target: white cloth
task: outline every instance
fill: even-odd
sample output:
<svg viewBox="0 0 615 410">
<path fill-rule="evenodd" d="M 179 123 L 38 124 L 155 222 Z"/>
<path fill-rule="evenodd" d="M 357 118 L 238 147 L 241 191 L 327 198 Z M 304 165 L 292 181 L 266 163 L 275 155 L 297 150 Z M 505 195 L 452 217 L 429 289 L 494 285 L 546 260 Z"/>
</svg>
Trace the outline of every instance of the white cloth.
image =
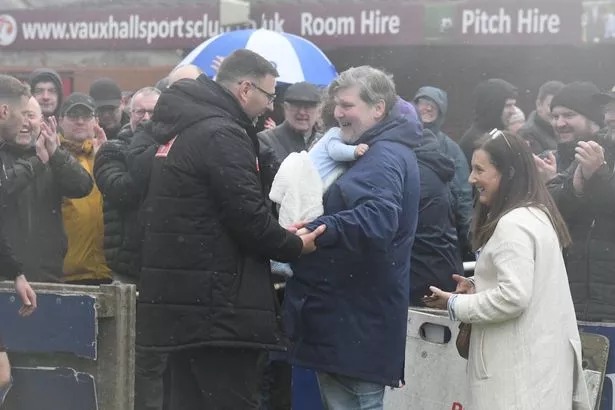
<svg viewBox="0 0 615 410">
<path fill-rule="evenodd" d="M 476 264 L 475 273 L 476 293 L 456 297 L 454 309 L 458 321 L 473 323 L 468 364 L 471 404 L 468 408 L 474 410 L 509 410 L 558 409 L 590 410 L 590 405 L 581 364 L 581 344 L 565 267 L 557 236 L 546 213 L 536 208 L 523 207 L 513 210 L 501 218 L 493 235 L 483 248 Z"/>
<path fill-rule="evenodd" d="M 279 224 L 285 228 L 296 222 L 310 222 L 323 214 L 323 183 L 307 152 L 303 151 L 299 153 L 291 153 L 282 163 L 279 170 L 274 179 L 269 196 L 272 201 L 280 205 L 279 212 Z"/>
</svg>

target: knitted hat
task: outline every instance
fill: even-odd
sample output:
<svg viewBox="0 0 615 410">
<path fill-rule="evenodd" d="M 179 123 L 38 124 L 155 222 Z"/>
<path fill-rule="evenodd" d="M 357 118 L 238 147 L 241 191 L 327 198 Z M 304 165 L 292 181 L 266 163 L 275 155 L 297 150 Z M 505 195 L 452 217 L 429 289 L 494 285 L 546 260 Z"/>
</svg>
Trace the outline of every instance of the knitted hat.
<svg viewBox="0 0 615 410">
<path fill-rule="evenodd" d="M 550 106 L 552 110 L 559 105 L 579 113 L 600 126 L 603 126 L 603 114 L 600 104 L 595 100 L 594 95 L 600 93 L 600 91 L 597 86 L 590 82 L 574 82 L 567 85 L 558 92 L 553 98 Z"/>
</svg>

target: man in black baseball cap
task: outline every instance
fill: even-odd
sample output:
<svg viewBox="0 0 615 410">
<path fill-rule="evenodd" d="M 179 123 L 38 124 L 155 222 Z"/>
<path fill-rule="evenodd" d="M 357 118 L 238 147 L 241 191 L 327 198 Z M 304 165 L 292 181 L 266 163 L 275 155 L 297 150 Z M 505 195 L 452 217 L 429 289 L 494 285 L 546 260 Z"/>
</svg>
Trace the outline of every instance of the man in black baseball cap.
<svg viewBox="0 0 615 410">
<path fill-rule="evenodd" d="M 316 129 L 315 125 L 320 115 L 321 100 L 322 96 L 320 89 L 314 85 L 306 82 L 302 82 L 291 85 L 284 94 L 284 111 L 285 121 L 274 129 L 262 131 L 259 135 L 262 150 L 270 149 L 274 151 L 277 160 L 281 162 L 291 153 L 309 149 L 311 145 L 322 136 Z"/>
<path fill-rule="evenodd" d="M 122 98 L 122 92 L 119 86 L 111 78 L 100 78 L 93 82 L 88 93 L 94 100 L 96 104 L 96 113 L 98 117 L 100 126 L 104 129 L 107 139 L 116 139 L 121 127 L 129 122 L 129 117 L 124 111 L 124 106 Z"/>
</svg>

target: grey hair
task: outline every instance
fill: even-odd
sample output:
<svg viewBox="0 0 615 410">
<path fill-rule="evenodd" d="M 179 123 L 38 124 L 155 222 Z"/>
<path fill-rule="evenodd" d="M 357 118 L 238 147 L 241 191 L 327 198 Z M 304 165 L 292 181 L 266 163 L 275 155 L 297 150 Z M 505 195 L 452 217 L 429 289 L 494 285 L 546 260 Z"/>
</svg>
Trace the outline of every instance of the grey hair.
<svg viewBox="0 0 615 410">
<path fill-rule="evenodd" d="M 389 113 L 397 101 L 397 95 L 395 85 L 392 76 L 383 71 L 370 66 L 361 66 L 359 67 L 353 67 L 343 72 L 329 85 L 328 91 L 329 97 L 334 97 L 338 90 L 356 86 L 359 88 L 360 98 L 367 104 L 372 106 L 376 104 L 380 101 L 384 101 L 385 105 L 385 115 Z"/>
<path fill-rule="evenodd" d="M 154 87 L 144 87 L 135 92 L 132 96 L 130 100 L 129 108 L 132 113 L 135 97 L 139 95 L 153 95 L 160 96 L 161 92 L 158 88 Z"/>
</svg>

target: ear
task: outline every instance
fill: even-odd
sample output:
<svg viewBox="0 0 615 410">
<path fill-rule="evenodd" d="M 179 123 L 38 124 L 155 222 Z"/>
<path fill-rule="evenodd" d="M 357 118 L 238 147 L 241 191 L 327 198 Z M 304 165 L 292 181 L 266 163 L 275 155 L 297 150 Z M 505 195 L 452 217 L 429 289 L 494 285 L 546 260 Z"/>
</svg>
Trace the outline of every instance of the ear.
<svg viewBox="0 0 615 410">
<path fill-rule="evenodd" d="M 384 118 L 385 112 L 386 104 L 384 100 L 380 100 L 373 106 L 374 110 L 374 117 L 379 120 L 383 118 Z"/>
<path fill-rule="evenodd" d="M 10 112 L 10 110 L 8 104 L 0 104 L 0 120 L 7 120 L 9 116 Z"/>
<path fill-rule="evenodd" d="M 237 95 L 236 95 L 240 102 L 244 103 L 248 101 L 248 96 L 250 91 L 252 87 L 250 85 L 248 81 L 244 81 L 237 85 Z"/>
</svg>

